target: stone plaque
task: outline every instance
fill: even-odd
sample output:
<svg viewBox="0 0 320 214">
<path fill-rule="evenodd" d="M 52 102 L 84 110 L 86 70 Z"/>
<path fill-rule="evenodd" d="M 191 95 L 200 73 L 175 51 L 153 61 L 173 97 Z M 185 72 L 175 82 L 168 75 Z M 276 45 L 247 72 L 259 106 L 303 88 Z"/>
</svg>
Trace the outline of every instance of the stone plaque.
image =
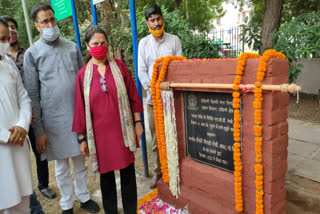
<svg viewBox="0 0 320 214">
<path fill-rule="evenodd" d="M 184 105 L 185 109 L 184 113 L 186 132 L 187 155 L 193 159 L 204 163 L 230 171 L 234 171 L 233 148 L 233 117 L 234 119 L 232 103 L 233 98 L 231 93 L 196 92 L 184 92 Z"/>
</svg>

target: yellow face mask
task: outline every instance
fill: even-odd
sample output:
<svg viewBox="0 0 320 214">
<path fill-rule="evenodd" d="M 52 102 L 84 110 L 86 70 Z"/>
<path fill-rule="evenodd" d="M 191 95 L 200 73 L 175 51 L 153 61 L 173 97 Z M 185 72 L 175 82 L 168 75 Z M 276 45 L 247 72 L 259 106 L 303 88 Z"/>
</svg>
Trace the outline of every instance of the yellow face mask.
<svg viewBox="0 0 320 214">
<path fill-rule="evenodd" d="M 155 31 L 153 30 L 149 27 L 149 30 L 152 34 L 153 35 L 157 37 L 159 37 L 163 34 L 164 30 L 164 22 L 163 25 L 160 30 Z"/>
</svg>

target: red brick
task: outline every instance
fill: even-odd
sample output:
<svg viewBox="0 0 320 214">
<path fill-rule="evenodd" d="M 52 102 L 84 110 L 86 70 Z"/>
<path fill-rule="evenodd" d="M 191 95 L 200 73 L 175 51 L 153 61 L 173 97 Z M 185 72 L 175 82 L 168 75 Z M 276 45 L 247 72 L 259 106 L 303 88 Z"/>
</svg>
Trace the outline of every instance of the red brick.
<svg viewBox="0 0 320 214">
<path fill-rule="evenodd" d="M 289 94 L 287 93 L 277 92 L 275 92 L 270 94 L 268 93 L 264 93 L 263 96 L 263 111 L 277 110 L 278 109 L 281 107 L 285 107 L 288 105 L 289 101 Z"/>
<path fill-rule="evenodd" d="M 225 213 L 235 214 L 234 203 L 234 199 L 230 200 L 230 203 L 224 200 L 217 198 L 213 198 L 195 188 L 192 188 L 184 186 L 181 187 L 181 193 L 177 199 L 171 194 L 169 189 L 168 184 L 166 184 L 161 180 L 158 184 L 159 198 L 164 201 L 173 206 L 179 209 L 184 209 L 187 205 L 190 213 L 207 213 L 220 214 L 222 210 L 224 214 Z M 197 211 L 199 212 L 194 212 Z"/>
<path fill-rule="evenodd" d="M 178 199 L 174 196 L 172 194 L 169 189 L 169 188 L 168 184 L 164 183 L 162 179 L 158 182 L 157 186 L 158 190 L 158 195 L 160 199 L 173 206 L 179 209 L 183 209 L 184 207 L 190 203 L 188 199 L 188 194 L 190 194 L 190 192 L 188 192 L 185 190 L 179 195 Z"/>
<path fill-rule="evenodd" d="M 263 153 L 262 156 L 262 164 L 264 168 L 264 174 L 263 174 L 265 181 L 270 182 L 275 181 L 279 179 L 284 179 L 285 174 L 287 169 L 287 151 L 282 152 L 274 154 L 270 153 Z M 243 172 L 244 176 L 255 177 L 254 165 L 256 164 L 255 159 L 255 153 L 251 151 L 247 151 L 243 150 L 242 152 L 242 156 Z"/>
<path fill-rule="evenodd" d="M 278 180 L 270 182 L 264 182 L 264 192 L 268 193 L 269 194 L 280 194 L 283 190 L 285 187 L 285 179 L 278 179 Z"/>
<path fill-rule="evenodd" d="M 280 109 L 270 112 L 265 112 L 263 111 L 262 125 L 266 125 L 268 126 L 273 125 L 279 123 L 288 118 L 288 114 L 287 109 Z"/>
<path fill-rule="evenodd" d="M 181 178 L 180 180 L 182 185 L 184 185 L 184 179 L 192 176 L 192 171 L 193 165 L 191 164 L 185 164 L 185 161 L 182 161 L 181 165 L 180 163 L 180 170 Z M 188 157 L 185 158 L 189 159 Z"/>
<path fill-rule="evenodd" d="M 283 200 L 279 201 L 279 202 L 268 209 L 265 210 L 265 214 L 286 214 L 286 200 Z"/>
<path fill-rule="evenodd" d="M 280 104 L 279 108 L 280 107 L 287 107 L 288 103 L 289 105 L 290 99 L 290 95 L 289 93 L 285 93 L 281 92 L 277 94 L 279 94 Z"/>
<path fill-rule="evenodd" d="M 189 188 L 195 188 L 204 193 L 209 197 L 211 196 L 220 198 L 224 200 L 227 200 L 234 196 L 234 178 L 233 173 L 221 170 L 208 165 L 199 163 L 190 159 L 183 159 L 182 166 L 183 170 L 189 171 L 189 168 L 192 167 L 192 172 L 191 176 L 184 176 L 181 181 L 181 184 Z"/>
<path fill-rule="evenodd" d="M 285 121 L 281 122 L 280 125 L 280 134 L 283 135 L 288 135 L 288 123 L 286 119 Z"/>
<path fill-rule="evenodd" d="M 288 134 L 286 133 L 285 135 L 281 135 L 278 137 L 271 140 L 264 140 L 262 144 L 262 149 L 263 153 L 278 153 L 286 151 L 288 144 Z"/>
<path fill-rule="evenodd" d="M 235 214 L 236 212 L 234 206 L 235 208 L 235 203 L 233 198 L 229 198 L 229 200 L 225 200 L 220 198 L 215 197 L 211 197 L 201 192 L 197 189 L 193 188 L 192 190 L 192 194 L 189 195 L 189 199 L 190 203 L 189 204 L 189 209 L 191 213 L 198 214 L 204 213 L 217 214 L 223 213 L 228 214 Z"/>
<path fill-rule="evenodd" d="M 283 188 L 278 190 L 277 191 L 277 192 L 270 194 L 265 192 L 263 197 L 264 203 L 264 207 L 267 209 L 269 209 L 280 202 L 281 201 L 285 201 L 286 197 L 286 189 L 283 185 Z M 254 185 L 253 187 L 247 188 L 246 187 L 243 191 L 243 194 L 244 200 L 248 200 L 251 199 L 255 204 L 256 196 L 256 189 Z"/>
<path fill-rule="evenodd" d="M 185 89 L 174 89 L 175 105 L 176 111 L 178 144 L 181 179 L 181 193 L 177 199 L 171 195 L 168 185 L 160 181 L 158 185 L 159 192 L 159 196 L 171 204 L 181 208 L 188 204 L 191 212 L 197 214 L 218 213 L 231 214 L 236 213 L 234 208 L 235 204 L 234 199 L 234 181 L 233 174 L 192 160 L 186 156 L 185 143 L 184 111 L 183 90 L 190 91 L 231 92 L 233 90 L 199 89 Z M 289 97 L 288 93 L 264 93 L 263 112 L 263 160 L 264 170 L 265 214 L 279 214 L 285 213 L 284 209 L 285 195 L 285 173 L 287 169 L 287 146 L 288 140 L 287 111 L 286 107 L 289 102 Z M 235 75 L 235 70 L 238 59 L 202 62 L 173 62 L 169 64 L 168 73 L 165 81 L 175 82 L 224 83 L 232 83 Z M 251 214 L 255 212 L 255 177 L 254 166 L 255 162 L 254 135 L 253 127 L 254 123 L 254 111 L 253 107 L 254 93 L 244 93 L 242 96 L 242 138 L 243 179 L 244 201 L 244 214 Z M 261 84 L 281 84 L 286 82 L 288 78 L 288 63 L 283 60 L 277 59 L 270 59 L 265 79 Z M 258 65 L 260 59 L 248 59 L 246 64 L 242 81 L 243 84 L 253 84 L 256 80 L 256 76 Z"/>
<path fill-rule="evenodd" d="M 242 108 L 243 113 L 246 112 L 253 114 L 254 113 L 253 110 L 254 110 L 253 106 L 253 102 L 255 98 L 253 93 L 245 93 L 247 94 L 243 94 L 242 98 L 243 110 Z"/>
<path fill-rule="evenodd" d="M 280 105 L 280 101 L 279 97 L 281 97 L 278 95 L 280 92 L 271 94 L 264 93 L 263 96 L 263 111 L 270 111 L 278 109 Z"/>
<path fill-rule="evenodd" d="M 274 139 L 280 136 L 280 125 L 278 124 L 274 124 L 276 125 L 267 126 L 263 126 L 262 131 L 262 135 L 264 140 L 269 140 Z"/>
<path fill-rule="evenodd" d="M 273 76 L 277 76 L 281 75 L 288 76 L 288 72 L 289 66 L 288 62 L 282 59 L 275 58 L 271 58 L 268 63 L 269 72 L 268 74 Z"/>
<path fill-rule="evenodd" d="M 289 105 L 290 99 L 290 94 L 288 93 L 280 93 L 281 97 L 280 102 L 280 107 L 287 107 L 288 103 Z"/>
<path fill-rule="evenodd" d="M 272 210 L 272 207 L 278 204 L 280 203 L 278 202 L 285 201 L 286 199 L 286 189 L 284 188 L 279 191 L 278 190 L 278 194 L 264 194 L 264 204 L 265 210 Z"/>
<path fill-rule="evenodd" d="M 248 59 L 246 63 L 246 64 L 242 80 L 243 85 L 244 84 L 254 84 L 256 82 L 257 70 L 260 59 Z"/>
</svg>

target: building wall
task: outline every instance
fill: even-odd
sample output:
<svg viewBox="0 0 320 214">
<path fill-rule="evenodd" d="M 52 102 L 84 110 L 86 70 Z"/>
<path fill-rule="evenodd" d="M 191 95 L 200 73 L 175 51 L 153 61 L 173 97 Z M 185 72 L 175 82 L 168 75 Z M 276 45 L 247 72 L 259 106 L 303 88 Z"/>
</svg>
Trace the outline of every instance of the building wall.
<svg viewBox="0 0 320 214">
<path fill-rule="evenodd" d="M 315 58 L 311 59 L 307 59 L 299 60 L 298 63 L 302 64 L 305 66 L 301 69 L 301 73 L 299 75 L 297 81 L 296 79 L 296 84 L 297 84 L 302 87 L 302 91 L 303 93 L 312 94 L 318 94 L 320 89 L 320 58 Z"/>
</svg>

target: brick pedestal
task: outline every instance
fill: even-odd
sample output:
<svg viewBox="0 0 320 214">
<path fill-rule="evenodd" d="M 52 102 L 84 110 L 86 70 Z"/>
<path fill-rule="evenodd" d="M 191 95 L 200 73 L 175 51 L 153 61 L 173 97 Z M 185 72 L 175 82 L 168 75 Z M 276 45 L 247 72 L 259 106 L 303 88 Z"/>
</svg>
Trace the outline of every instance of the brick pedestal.
<svg viewBox="0 0 320 214">
<path fill-rule="evenodd" d="M 158 184 L 159 194 L 160 198 L 170 204 L 178 208 L 183 208 L 188 205 L 190 213 L 197 214 L 231 214 L 238 213 L 235 211 L 234 190 L 234 177 L 232 172 L 225 171 L 206 164 L 200 163 L 189 158 L 186 154 L 186 141 L 184 113 L 183 91 L 197 91 L 220 92 L 232 93 L 232 90 L 194 89 L 174 89 L 179 154 L 179 158 L 181 186 L 181 193 L 178 199 L 172 196 L 167 183 L 166 185 L 161 179 Z M 287 153 L 288 139 L 287 106 L 289 102 L 289 94 L 279 92 L 269 93 L 263 93 L 263 144 L 262 151 L 263 155 L 264 177 L 264 208 L 265 214 L 285 214 L 286 201 L 285 176 L 287 169 Z M 226 59 L 228 60 L 184 62 L 172 62 L 169 64 L 168 71 L 165 81 L 177 83 L 233 83 L 238 59 Z M 249 214 L 255 213 L 255 174 L 254 167 L 255 161 L 254 132 L 253 128 L 254 124 L 254 111 L 253 106 L 254 94 L 250 92 L 248 93 L 242 93 L 242 102 L 243 106 L 241 118 L 242 122 L 242 151 L 243 173 L 243 189 L 244 213 Z M 288 71 L 289 67 L 286 61 L 279 59 L 269 59 L 265 80 L 261 84 L 271 84 L 278 85 L 288 82 Z M 246 65 L 242 80 L 242 84 L 255 84 L 259 59 L 248 59 Z"/>
</svg>

